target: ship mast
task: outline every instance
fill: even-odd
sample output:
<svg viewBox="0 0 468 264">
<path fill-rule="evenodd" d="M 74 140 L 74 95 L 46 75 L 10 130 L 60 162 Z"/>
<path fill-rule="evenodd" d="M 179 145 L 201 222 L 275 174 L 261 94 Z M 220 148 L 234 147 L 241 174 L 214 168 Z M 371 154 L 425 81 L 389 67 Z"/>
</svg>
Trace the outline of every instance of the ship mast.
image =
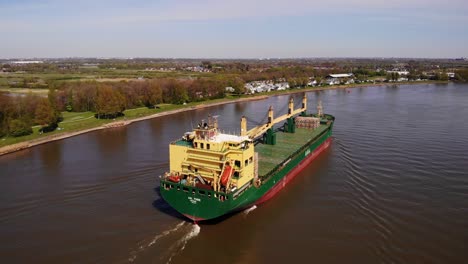
<svg viewBox="0 0 468 264">
<path fill-rule="evenodd" d="M 320 99 L 317 106 L 317 113 L 318 117 L 322 117 L 323 115 L 323 111 L 322 102 Z"/>
</svg>

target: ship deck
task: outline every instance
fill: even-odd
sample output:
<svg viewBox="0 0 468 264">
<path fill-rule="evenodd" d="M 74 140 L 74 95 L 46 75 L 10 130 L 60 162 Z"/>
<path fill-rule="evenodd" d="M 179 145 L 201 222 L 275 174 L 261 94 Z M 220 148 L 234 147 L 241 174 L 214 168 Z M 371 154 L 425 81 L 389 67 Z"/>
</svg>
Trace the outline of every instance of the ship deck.
<svg viewBox="0 0 468 264">
<path fill-rule="evenodd" d="M 296 151 L 300 148 L 308 141 L 316 137 L 329 127 L 322 124 L 318 128 L 314 130 L 302 128 L 296 128 L 295 133 L 276 132 L 276 145 L 259 144 L 255 146 L 255 151 L 259 153 L 258 172 L 259 176 L 264 176 L 279 164 L 281 163 L 290 156 Z"/>
</svg>

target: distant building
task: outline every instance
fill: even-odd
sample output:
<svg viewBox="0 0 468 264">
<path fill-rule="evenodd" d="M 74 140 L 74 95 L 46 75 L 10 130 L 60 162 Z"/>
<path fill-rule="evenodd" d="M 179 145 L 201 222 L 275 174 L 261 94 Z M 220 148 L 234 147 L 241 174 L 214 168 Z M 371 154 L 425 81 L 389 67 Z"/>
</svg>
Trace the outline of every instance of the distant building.
<svg viewBox="0 0 468 264">
<path fill-rule="evenodd" d="M 329 85 L 346 84 L 350 84 L 354 83 L 354 75 L 351 73 L 342 73 L 340 74 L 330 74 L 327 76 L 326 77 L 325 83 Z"/>
<path fill-rule="evenodd" d="M 343 73 L 341 74 L 331 74 L 326 77 L 328 78 L 352 78 L 355 76 L 351 73 Z"/>
<path fill-rule="evenodd" d="M 226 92 L 230 92 L 231 93 L 235 92 L 235 89 L 232 87 L 226 87 L 225 90 Z"/>
<path fill-rule="evenodd" d="M 281 82 L 283 83 L 278 83 L 274 85 L 274 88 L 279 91 L 289 89 L 290 85 L 289 87 L 289 83 L 285 82 Z"/>
<path fill-rule="evenodd" d="M 392 71 L 387 71 L 387 73 L 398 73 L 400 77 L 401 76 L 405 76 L 409 75 L 409 71 L 405 70 L 390 70 Z"/>
<path fill-rule="evenodd" d="M 312 80 L 312 79 L 306 84 L 309 86 L 316 86 L 317 85 L 317 81 L 316 80 Z"/>
<path fill-rule="evenodd" d="M 207 68 L 205 68 L 201 66 L 191 66 L 183 68 L 188 71 L 197 72 L 211 72 L 211 70 Z"/>
<path fill-rule="evenodd" d="M 286 81 L 282 82 L 276 83 L 272 80 L 268 80 L 264 81 L 255 81 L 247 83 L 244 85 L 246 92 L 251 94 L 255 93 L 268 92 L 275 90 L 279 90 L 280 91 L 285 90 L 290 88 L 289 83 L 285 82 Z"/>
<path fill-rule="evenodd" d="M 14 61 L 10 63 L 14 64 L 40 64 L 44 62 L 42 61 Z"/>
</svg>

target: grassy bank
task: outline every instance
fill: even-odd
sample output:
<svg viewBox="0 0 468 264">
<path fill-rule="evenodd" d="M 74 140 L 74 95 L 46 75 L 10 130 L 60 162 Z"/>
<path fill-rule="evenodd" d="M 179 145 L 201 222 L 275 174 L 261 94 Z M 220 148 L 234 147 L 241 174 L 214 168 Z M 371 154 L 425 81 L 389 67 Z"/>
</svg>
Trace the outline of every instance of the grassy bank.
<svg viewBox="0 0 468 264">
<path fill-rule="evenodd" d="M 31 135 L 16 137 L 7 136 L 0 139 L 0 148 L 3 147 L 19 143 L 41 139 L 49 137 L 53 138 L 58 135 L 101 127 L 109 124 L 123 122 L 130 122 L 140 118 L 149 117 L 156 114 L 162 114 L 169 111 L 176 110 L 190 109 L 197 107 L 213 105 L 214 104 L 230 102 L 239 98 L 237 97 L 229 97 L 225 98 L 201 102 L 196 102 L 183 105 L 164 104 L 155 109 L 150 109 L 146 107 L 125 110 L 123 117 L 112 119 L 96 119 L 93 112 L 62 112 L 64 120 L 60 122 L 57 130 L 47 133 L 39 133 L 40 126 L 33 127 L 33 132 Z M 253 96 L 248 97 L 241 97 L 247 99 L 252 98 Z"/>
</svg>

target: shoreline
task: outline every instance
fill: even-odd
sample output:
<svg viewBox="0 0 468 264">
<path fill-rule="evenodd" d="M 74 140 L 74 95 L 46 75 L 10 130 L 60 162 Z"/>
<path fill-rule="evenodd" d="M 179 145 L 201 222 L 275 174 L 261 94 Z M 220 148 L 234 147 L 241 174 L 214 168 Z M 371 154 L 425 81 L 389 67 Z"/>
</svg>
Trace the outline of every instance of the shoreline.
<svg viewBox="0 0 468 264">
<path fill-rule="evenodd" d="M 194 106 L 191 106 L 173 110 L 166 111 L 141 117 L 131 119 L 127 120 L 121 120 L 112 122 L 99 126 L 87 129 L 71 132 L 66 132 L 43 137 L 41 138 L 29 140 L 1 147 L 0 148 L 0 156 L 23 150 L 39 145 L 72 137 L 91 132 L 101 130 L 120 127 L 126 126 L 132 123 L 146 120 L 178 113 L 200 109 L 221 105 L 240 102 L 260 100 L 268 98 L 269 96 L 264 95 L 255 96 L 246 98 L 242 98 L 224 101 L 222 102 L 206 103 Z"/>
<path fill-rule="evenodd" d="M 404 82 L 396 84 L 390 83 L 364 84 L 360 85 L 339 85 L 326 87 L 298 89 L 267 94 L 262 94 L 251 96 L 253 97 L 242 98 L 210 103 L 209 101 L 198 105 L 185 107 L 179 109 L 171 110 L 127 120 L 120 120 L 108 123 L 97 127 L 71 132 L 66 132 L 43 137 L 0 147 L 0 156 L 30 148 L 39 145 L 80 135 L 91 132 L 106 129 L 126 126 L 132 123 L 183 112 L 206 108 L 221 105 L 233 103 L 261 100 L 274 96 L 292 94 L 305 92 L 322 91 L 327 90 L 361 88 L 375 87 L 391 85 L 405 85 L 442 83 L 440 82 Z"/>
</svg>

